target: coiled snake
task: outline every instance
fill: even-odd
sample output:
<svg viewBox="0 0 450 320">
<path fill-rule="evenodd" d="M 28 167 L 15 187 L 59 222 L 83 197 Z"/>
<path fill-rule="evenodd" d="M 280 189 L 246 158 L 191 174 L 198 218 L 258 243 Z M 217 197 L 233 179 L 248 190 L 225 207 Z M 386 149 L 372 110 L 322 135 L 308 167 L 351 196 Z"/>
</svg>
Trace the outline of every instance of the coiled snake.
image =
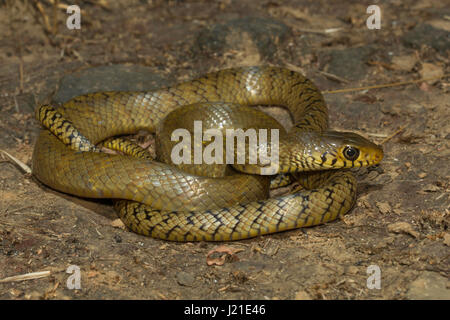
<svg viewBox="0 0 450 320">
<path fill-rule="evenodd" d="M 356 180 L 348 170 L 334 170 L 378 164 L 384 156 L 380 147 L 354 133 L 328 131 L 328 113 L 323 97 L 312 82 L 300 74 L 283 68 L 267 67 L 247 67 L 223 70 L 171 87 L 149 92 L 104 92 L 88 94 L 74 98 L 55 109 L 46 105 L 37 109 L 37 116 L 46 129 L 41 130 L 33 154 L 33 174 L 43 183 L 57 190 L 82 197 L 123 199 L 115 202 L 119 215 L 127 227 L 138 233 L 162 239 L 180 241 L 218 241 L 242 239 L 331 221 L 349 211 L 354 204 L 356 192 Z M 191 174 L 165 163 L 127 155 L 98 152 L 97 144 L 112 136 L 134 133 L 142 129 L 154 132 L 169 113 L 185 105 L 198 104 L 193 108 L 200 108 L 214 102 L 223 102 L 248 106 L 259 105 L 277 105 L 286 107 L 292 115 L 294 127 L 280 138 L 280 158 L 279 173 L 304 173 L 301 179 L 306 188 L 284 196 L 267 199 L 268 186 L 267 178 L 245 173 L 213 178 Z M 255 171 L 249 166 L 250 174 Z"/>
</svg>

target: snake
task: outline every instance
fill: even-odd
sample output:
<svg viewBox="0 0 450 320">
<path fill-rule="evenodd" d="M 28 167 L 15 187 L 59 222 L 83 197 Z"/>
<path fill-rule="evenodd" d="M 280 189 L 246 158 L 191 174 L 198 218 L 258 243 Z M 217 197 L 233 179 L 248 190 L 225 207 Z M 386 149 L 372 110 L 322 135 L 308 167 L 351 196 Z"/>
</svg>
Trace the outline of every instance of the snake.
<svg viewBox="0 0 450 320">
<path fill-rule="evenodd" d="M 313 82 L 298 72 L 284 68 L 269 66 L 254 66 L 219 70 L 172 86 L 150 91 L 118 91 L 87 93 L 56 106 L 43 105 L 37 108 L 36 116 L 43 126 L 38 135 L 32 156 L 32 173 L 40 182 L 58 191 L 81 197 L 115 199 L 115 207 L 120 218 L 131 231 L 156 238 L 175 241 L 224 241 L 245 239 L 272 233 L 317 225 L 335 220 L 350 211 L 356 200 L 356 180 L 349 168 L 377 165 L 383 158 L 382 147 L 355 133 L 330 130 L 328 124 L 328 109 L 321 93 Z M 278 174 L 294 174 L 304 186 L 288 194 L 275 197 L 268 197 L 268 178 L 256 174 L 262 169 L 260 165 L 238 166 L 234 173 L 221 177 L 211 177 L 190 173 L 171 164 L 145 157 L 101 152 L 101 143 L 112 137 L 119 137 L 143 130 L 155 133 L 169 115 L 188 106 L 200 114 L 213 104 L 235 105 L 255 109 L 254 106 L 273 105 L 287 108 L 294 126 L 280 136 Z M 260 116 L 247 110 L 237 117 L 243 119 L 256 119 Z M 174 118 L 190 120 L 188 111 L 178 115 L 166 122 L 170 125 Z"/>
</svg>

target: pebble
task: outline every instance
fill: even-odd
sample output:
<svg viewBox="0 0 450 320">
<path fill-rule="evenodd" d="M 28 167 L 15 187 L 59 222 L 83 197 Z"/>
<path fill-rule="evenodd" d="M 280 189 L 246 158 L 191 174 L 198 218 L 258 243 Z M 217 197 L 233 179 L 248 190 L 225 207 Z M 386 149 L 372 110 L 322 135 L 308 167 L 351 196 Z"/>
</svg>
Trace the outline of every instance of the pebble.
<svg viewBox="0 0 450 320">
<path fill-rule="evenodd" d="M 438 51 L 443 55 L 445 55 L 445 51 L 450 50 L 450 42 L 448 39 L 448 33 L 444 30 L 437 29 L 428 24 L 419 24 L 408 32 L 402 37 L 403 42 L 407 45 L 416 48 L 420 48 L 424 45 L 431 47 Z"/>
<path fill-rule="evenodd" d="M 184 271 L 177 273 L 176 278 L 178 284 L 182 286 L 193 287 L 195 284 L 196 280 L 194 276 L 191 273 L 183 272 Z"/>
<path fill-rule="evenodd" d="M 247 34 L 249 39 L 256 47 L 259 54 L 265 59 L 273 57 L 277 50 L 277 46 L 278 42 L 282 42 L 291 36 L 291 31 L 289 27 L 277 20 L 268 18 L 248 17 L 244 17 L 229 20 L 223 23 L 213 25 L 209 28 L 200 31 L 197 37 L 196 43 L 193 49 L 194 51 L 199 50 L 204 54 L 209 55 L 214 55 L 221 54 L 235 50 L 241 49 L 242 45 L 249 45 L 242 42 L 245 37 L 242 35 Z"/>
<path fill-rule="evenodd" d="M 303 290 L 301 290 L 297 292 L 294 299 L 297 300 L 312 300 L 311 296 L 305 291 Z"/>
<path fill-rule="evenodd" d="M 407 298 L 413 300 L 450 300 L 450 290 L 447 289 L 448 285 L 448 279 L 434 272 L 425 271 L 414 281 L 412 282 L 410 286 L 407 294 Z"/>
<path fill-rule="evenodd" d="M 79 95 L 91 92 L 108 91 L 148 91 L 168 85 L 168 82 L 159 75 L 155 73 L 153 68 L 136 65 L 131 66 L 121 65 L 109 65 L 90 68 L 75 72 L 64 76 L 60 83 L 60 88 L 53 98 L 54 102 L 61 103 Z"/>
</svg>

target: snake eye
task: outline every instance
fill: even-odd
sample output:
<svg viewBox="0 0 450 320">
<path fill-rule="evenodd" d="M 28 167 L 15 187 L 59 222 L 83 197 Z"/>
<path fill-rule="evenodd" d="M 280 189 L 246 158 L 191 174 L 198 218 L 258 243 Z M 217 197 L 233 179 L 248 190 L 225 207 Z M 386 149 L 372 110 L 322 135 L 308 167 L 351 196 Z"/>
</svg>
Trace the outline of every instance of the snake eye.
<svg viewBox="0 0 450 320">
<path fill-rule="evenodd" d="M 348 160 L 352 161 L 356 160 L 359 156 L 360 153 L 358 149 L 350 146 L 346 146 L 343 151 L 344 157 Z"/>
</svg>

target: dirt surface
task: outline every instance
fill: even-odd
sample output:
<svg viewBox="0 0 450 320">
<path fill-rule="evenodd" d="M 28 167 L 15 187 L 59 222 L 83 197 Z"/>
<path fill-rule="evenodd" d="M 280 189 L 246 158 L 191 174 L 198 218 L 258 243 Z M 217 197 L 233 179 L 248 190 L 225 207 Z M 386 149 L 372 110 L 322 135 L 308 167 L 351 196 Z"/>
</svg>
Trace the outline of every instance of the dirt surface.
<svg viewBox="0 0 450 320">
<path fill-rule="evenodd" d="M 355 131 L 383 145 L 386 157 L 380 166 L 358 171 L 358 199 L 354 209 L 341 220 L 324 225 L 230 243 L 172 243 L 144 237 L 122 229 L 109 202 L 84 200 L 52 191 L 24 172 L 5 155 L 0 156 L 0 299 L 384 299 L 450 299 L 449 280 L 449 143 L 450 139 L 449 78 L 437 78 L 449 73 L 450 29 L 450 7 L 446 1 L 374 1 L 381 7 L 381 29 L 369 30 L 366 25 L 368 2 L 311 0 L 223 1 L 72 1 L 81 7 L 81 30 L 68 30 L 66 24 L 65 0 L 55 7 L 52 1 L 0 1 L 0 149 L 31 166 L 32 152 L 39 126 L 33 115 L 35 107 L 50 100 L 63 101 L 83 92 L 102 90 L 147 90 L 227 67 L 267 64 L 286 67 L 306 74 L 322 90 L 330 110 L 330 120 L 332 128 Z M 406 85 L 340 93 L 325 91 L 430 78 L 435 79 Z M 224 245 L 234 252 L 219 265 L 207 265 L 207 253 Z M 70 275 L 65 271 L 72 264 L 81 269 L 81 290 L 71 290 L 65 285 Z M 378 265 L 381 272 L 381 289 L 368 289 L 369 265 Z M 42 278 L 20 281 L 6 278 L 40 271 L 51 271 Z"/>
</svg>

